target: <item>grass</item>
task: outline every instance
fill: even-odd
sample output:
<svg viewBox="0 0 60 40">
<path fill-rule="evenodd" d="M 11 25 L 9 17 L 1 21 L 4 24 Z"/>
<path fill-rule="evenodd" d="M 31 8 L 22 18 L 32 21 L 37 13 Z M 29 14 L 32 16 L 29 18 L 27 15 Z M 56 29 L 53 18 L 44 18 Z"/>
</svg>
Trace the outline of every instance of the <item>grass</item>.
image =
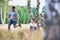
<svg viewBox="0 0 60 40">
<path fill-rule="evenodd" d="M 41 31 L 35 31 L 31 33 L 33 34 L 30 34 L 29 30 L 25 30 L 27 29 L 23 30 L 20 30 L 16 32 L 9 31 L 11 32 L 4 30 L 0 30 L 0 40 L 43 40 L 43 31 L 39 30 Z"/>
</svg>

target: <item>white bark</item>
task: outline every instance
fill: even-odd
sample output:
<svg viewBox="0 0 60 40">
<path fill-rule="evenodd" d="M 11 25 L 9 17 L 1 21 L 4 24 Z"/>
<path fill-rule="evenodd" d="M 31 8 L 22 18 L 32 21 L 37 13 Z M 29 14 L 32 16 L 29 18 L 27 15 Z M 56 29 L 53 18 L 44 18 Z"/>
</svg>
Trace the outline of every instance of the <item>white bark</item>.
<svg viewBox="0 0 60 40">
<path fill-rule="evenodd" d="M 1 19 L 3 25 L 4 23 L 2 16 L 2 8 L 1 11 Z"/>
<path fill-rule="evenodd" d="M 6 15 L 6 6 L 5 4 L 4 15 L 4 23 L 5 25 Z"/>
<path fill-rule="evenodd" d="M 6 7 L 5 5 L 4 14 L 2 17 L 2 11 L 3 11 L 1 7 L 1 18 L 2 24 L 5 24 L 6 16 Z M 4 17 L 3 18 L 3 16 L 4 16 Z"/>
</svg>

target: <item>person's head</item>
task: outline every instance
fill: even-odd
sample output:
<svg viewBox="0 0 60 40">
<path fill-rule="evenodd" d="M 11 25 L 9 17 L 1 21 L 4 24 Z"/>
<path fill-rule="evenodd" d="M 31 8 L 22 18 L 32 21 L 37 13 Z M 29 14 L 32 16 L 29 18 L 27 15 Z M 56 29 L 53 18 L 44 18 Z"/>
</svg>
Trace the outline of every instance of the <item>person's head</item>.
<svg viewBox="0 0 60 40">
<path fill-rule="evenodd" d="M 43 17 L 41 13 L 40 15 L 42 17 Z"/>
<path fill-rule="evenodd" d="M 15 6 L 12 6 L 12 11 L 15 11 Z"/>
<path fill-rule="evenodd" d="M 33 18 L 31 18 L 31 23 L 34 23 L 35 21 L 35 19 Z"/>
</svg>

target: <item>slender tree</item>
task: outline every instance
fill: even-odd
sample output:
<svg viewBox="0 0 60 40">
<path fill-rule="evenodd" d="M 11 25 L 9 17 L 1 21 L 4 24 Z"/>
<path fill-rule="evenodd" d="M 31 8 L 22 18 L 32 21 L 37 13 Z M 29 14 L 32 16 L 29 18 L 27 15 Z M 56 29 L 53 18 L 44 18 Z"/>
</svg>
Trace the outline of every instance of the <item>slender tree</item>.
<svg viewBox="0 0 60 40">
<path fill-rule="evenodd" d="M 28 5 L 27 3 L 28 9 L 28 11 L 30 15 L 30 19 L 31 17 L 32 19 L 33 15 L 31 11 L 31 0 L 27 0 Z"/>
<path fill-rule="evenodd" d="M 1 5 L 1 21 L 2 21 L 2 25 L 4 21 L 3 21 L 4 17 L 3 18 L 4 14 L 2 14 L 2 12 L 4 13 L 4 7 L 5 5 L 4 4 L 5 4 L 5 0 L 0 0 L 0 5 Z M 3 11 L 2 11 L 3 10 Z"/>
<path fill-rule="evenodd" d="M 39 0 L 37 0 L 37 4 L 36 13 L 36 21 L 38 29 L 39 29 L 39 20 L 40 22 L 39 17 L 40 19 L 39 12 L 39 7 L 40 3 Z"/>
<path fill-rule="evenodd" d="M 10 0 L 0 0 L 1 10 L 1 18 L 2 24 L 4 24 L 6 19 L 6 7 L 9 1 Z"/>
</svg>

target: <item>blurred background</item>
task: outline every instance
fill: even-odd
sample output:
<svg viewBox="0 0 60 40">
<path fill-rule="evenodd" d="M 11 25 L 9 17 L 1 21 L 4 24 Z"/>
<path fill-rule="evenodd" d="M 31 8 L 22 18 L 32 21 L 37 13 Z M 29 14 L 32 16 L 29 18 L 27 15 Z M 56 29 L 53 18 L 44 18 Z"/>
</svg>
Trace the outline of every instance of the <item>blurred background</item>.
<svg viewBox="0 0 60 40">
<path fill-rule="evenodd" d="M 37 18 L 38 21 L 37 22 L 38 25 L 41 22 L 41 20 L 38 20 L 38 19 L 41 19 L 41 17 L 40 17 L 41 15 L 40 14 L 42 14 L 44 19 L 43 22 L 44 22 L 44 28 L 42 27 L 42 28 L 44 31 L 41 32 L 41 31 L 38 31 L 37 33 L 40 32 L 39 34 L 42 33 L 42 35 L 40 35 L 44 37 L 44 40 L 60 40 L 60 0 L 0 0 L 0 24 L 8 24 L 9 20 L 8 16 L 12 6 L 16 6 L 16 9 L 18 11 L 18 14 L 19 14 L 19 20 L 18 20 L 18 24 L 28 24 L 30 22 L 30 18 L 33 17 Z M 38 34 L 39 38 L 41 37 Z M 44 34 L 42 32 L 44 32 Z M 38 15 L 36 16 L 36 15 Z M 40 16 L 39 16 L 40 15 Z M 40 25 L 39 25 L 40 26 Z M 39 27 L 38 27 L 39 28 Z M 41 29 L 40 29 L 41 30 Z M 36 37 L 36 36 L 35 37 Z M 34 39 L 34 38 L 33 38 Z M 37 38 L 38 39 L 38 38 Z M 39 40 L 40 40 L 40 39 Z"/>
<path fill-rule="evenodd" d="M 0 24 L 4 23 L 7 24 L 8 22 L 8 16 L 11 9 L 11 6 L 16 6 L 16 10 L 17 10 L 19 14 L 19 18 L 20 18 L 18 22 L 20 22 L 22 24 L 27 24 L 31 21 L 29 21 L 30 17 L 29 13 L 28 9 L 29 11 L 28 6 L 28 0 L 0 0 Z M 36 14 L 37 2 L 37 0 L 30 0 L 31 2 L 31 12 L 35 18 Z M 45 12 L 43 11 L 44 9 L 45 1 L 43 0 L 39 0 L 40 2 L 39 12 L 42 13 L 42 11 Z M 45 13 L 43 13 L 43 14 L 44 14 Z"/>
</svg>

